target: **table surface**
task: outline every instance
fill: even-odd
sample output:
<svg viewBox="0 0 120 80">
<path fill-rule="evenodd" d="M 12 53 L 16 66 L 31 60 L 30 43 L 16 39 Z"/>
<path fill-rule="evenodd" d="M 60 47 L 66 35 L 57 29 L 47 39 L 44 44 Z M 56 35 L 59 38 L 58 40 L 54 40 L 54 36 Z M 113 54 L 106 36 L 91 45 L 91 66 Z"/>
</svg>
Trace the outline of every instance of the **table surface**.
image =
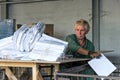
<svg viewBox="0 0 120 80">
<path fill-rule="evenodd" d="M 91 60 L 88 58 L 73 58 L 69 59 L 62 59 L 58 61 L 51 61 L 37 60 L 19 60 L 5 59 L 0 59 L 0 62 L 19 62 L 22 63 L 20 62 L 29 63 L 52 63 L 56 64 L 65 63 L 71 62 L 82 61 Z"/>
</svg>

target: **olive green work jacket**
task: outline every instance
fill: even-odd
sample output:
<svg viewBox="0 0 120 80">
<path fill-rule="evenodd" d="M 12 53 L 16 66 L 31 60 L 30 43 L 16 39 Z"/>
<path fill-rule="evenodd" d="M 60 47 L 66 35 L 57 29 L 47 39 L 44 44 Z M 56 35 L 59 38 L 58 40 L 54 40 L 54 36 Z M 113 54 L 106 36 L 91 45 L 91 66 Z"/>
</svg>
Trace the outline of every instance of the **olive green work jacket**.
<svg viewBox="0 0 120 80">
<path fill-rule="evenodd" d="M 94 52 L 95 50 L 93 43 L 85 37 L 85 45 L 83 46 L 80 45 L 77 38 L 75 34 L 71 34 L 70 36 L 69 34 L 66 38 L 67 43 L 68 41 L 68 46 L 65 52 L 66 55 L 73 55 L 74 58 L 90 58 L 90 56 L 88 55 L 84 55 L 77 53 L 78 49 L 81 47 L 87 50 L 92 51 Z"/>
</svg>

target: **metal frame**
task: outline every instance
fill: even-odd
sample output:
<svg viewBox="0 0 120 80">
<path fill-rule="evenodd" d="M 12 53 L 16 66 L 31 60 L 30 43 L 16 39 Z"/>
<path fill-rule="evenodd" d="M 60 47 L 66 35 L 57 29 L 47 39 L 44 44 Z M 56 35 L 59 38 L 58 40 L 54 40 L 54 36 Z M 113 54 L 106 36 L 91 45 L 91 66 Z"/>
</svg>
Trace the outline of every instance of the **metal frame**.
<svg viewBox="0 0 120 80">
<path fill-rule="evenodd" d="M 78 79 L 82 77 L 83 78 L 87 77 L 85 78 L 93 78 L 95 80 L 105 80 L 103 79 L 107 80 L 105 79 L 110 80 L 120 80 L 120 77 L 116 77 L 114 76 L 115 77 L 111 76 L 106 77 L 108 76 L 104 76 L 90 75 L 79 74 L 65 73 L 56 73 L 55 76 L 55 80 L 75 80 L 71 78 L 73 77 L 77 77 L 77 80 L 80 80 Z"/>
<path fill-rule="evenodd" d="M 74 67 L 68 69 L 62 70 L 64 71 L 60 71 L 56 73 L 55 74 L 54 79 L 57 80 L 82 80 L 79 78 L 93 78 L 95 80 L 120 80 L 120 68 L 119 63 L 115 63 L 115 66 L 117 66 L 117 68 L 113 73 L 108 76 L 103 76 L 93 75 L 89 74 L 91 75 L 87 74 L 81 74 L 80 72 L 88 68 L 91 68 L 87 65 L 89 64 L 85 64 L 80 66 Z"/>
</svg>

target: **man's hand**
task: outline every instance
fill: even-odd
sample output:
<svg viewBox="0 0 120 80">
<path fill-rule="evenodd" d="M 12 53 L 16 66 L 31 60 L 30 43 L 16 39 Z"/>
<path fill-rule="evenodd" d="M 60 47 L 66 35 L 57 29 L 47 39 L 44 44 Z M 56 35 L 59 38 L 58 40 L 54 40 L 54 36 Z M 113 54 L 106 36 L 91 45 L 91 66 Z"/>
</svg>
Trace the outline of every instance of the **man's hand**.
<svg viewBox="0 0 120 80">
<path fill-rule="evenodd" d="M 93 58 L 99 57 L 100 56 L 100 52 L 95 52 L 89 51 L 88 54 L 89 55 Z"/>
</svg>

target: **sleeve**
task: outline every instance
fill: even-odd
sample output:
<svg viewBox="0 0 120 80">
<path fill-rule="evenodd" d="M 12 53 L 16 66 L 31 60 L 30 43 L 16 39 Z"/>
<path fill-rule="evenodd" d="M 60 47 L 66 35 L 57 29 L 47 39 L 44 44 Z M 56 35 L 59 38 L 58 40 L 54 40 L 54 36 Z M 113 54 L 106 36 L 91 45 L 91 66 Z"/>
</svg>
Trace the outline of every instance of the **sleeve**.
<svg viewBox="0 0 120 80">
<path fill-rule="evenodd" d="M 81 46 L 76 42 L 75 38 L 71 37 L 72 36 L 68 36 L 67 35 L 66 40 L 68 43 L 68 50 L 72 50 L 71 51 L 76 53 Z"/>
<path fill-rule="evenodd" d="M 95 47 L 93 43 L 89 40 L 87 40 L 87 42 L 88 50 L 89 50 L 93 52 L 95 52 Z"/>
<path fill-rule="evenodd" d="M 92 51 L 95 52 L 95 48 L 93 44 Z"/>
</svg>

